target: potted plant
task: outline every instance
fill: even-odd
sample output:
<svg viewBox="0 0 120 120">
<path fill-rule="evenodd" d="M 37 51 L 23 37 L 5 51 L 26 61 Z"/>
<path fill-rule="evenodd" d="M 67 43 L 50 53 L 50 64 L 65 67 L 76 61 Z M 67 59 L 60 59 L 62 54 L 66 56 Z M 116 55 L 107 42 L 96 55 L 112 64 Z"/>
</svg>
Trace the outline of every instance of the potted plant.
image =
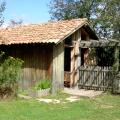
<svg viewBox="0 0 120 120">
<path fill-rule="evenodd" d="M 51 81 L 46 79 L 45 80 L 41 80 L 35 84 L 34 89 L 33 87 L 34 91 L 33 93 L 32 91 L 32 97 L 39 97 L 46 96 L 50 93 Z"/>
</svg>

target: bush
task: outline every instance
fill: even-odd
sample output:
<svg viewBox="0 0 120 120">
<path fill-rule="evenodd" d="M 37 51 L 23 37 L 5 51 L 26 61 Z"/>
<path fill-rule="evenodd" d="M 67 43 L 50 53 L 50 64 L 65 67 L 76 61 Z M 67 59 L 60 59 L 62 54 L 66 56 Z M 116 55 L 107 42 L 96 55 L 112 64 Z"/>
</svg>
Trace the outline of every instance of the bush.
<svg viewBox="0 0 120 120">
<path fill-rule="evenodd" d="M 51 81 L 49 80 L 40 80 L 35 86 L 35 90 L 37 90 L 46 89 L 51 87 Z"/>
<path fill-rule="evenodd" d="M 23 61 L 21 59 L 10 57 L 8 57 L 3 60 L 4 56 L 4 55 L 3 51 L 0 56 L 0 57 L 2 61 L 0 65 L 0 97 L 8 96 L 9 95 L 16 94 L 17 90 L 18 83 L 17 85 L 17 83 L 18 79 L 22 64 L 23 64 Z"/>
</svg>

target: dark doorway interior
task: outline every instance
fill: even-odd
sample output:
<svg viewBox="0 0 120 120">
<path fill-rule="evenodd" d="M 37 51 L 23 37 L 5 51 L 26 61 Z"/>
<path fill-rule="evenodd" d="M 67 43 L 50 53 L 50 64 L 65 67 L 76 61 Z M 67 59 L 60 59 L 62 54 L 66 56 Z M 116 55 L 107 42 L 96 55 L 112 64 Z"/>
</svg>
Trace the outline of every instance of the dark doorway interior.
<svg viewBox="0 0 120 120">
<path fill-rule="evenodd" d="M 65 48 L 65 52 L 64 63 L 64 71 L 66 71 L 70 72 L 71 68 L 70 70 L 71 66 L 71 48 Z"/>
</svg>

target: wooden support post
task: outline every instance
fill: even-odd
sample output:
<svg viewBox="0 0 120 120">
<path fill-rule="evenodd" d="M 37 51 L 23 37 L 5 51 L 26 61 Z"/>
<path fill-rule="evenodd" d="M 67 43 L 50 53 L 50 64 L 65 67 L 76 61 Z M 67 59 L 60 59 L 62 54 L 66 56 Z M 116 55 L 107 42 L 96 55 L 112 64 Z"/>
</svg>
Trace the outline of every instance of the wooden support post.
<svg viewBox="0 0 120 120">
<path fill-rule="evenodd" d="M 117 45 L 115 48 L 115 70 L 118 71 L 119 69 L 119 47 Z"/>
<path fill-rule="evenodd" d="M 77 46 L 75 47 L 77 47 L 77 51 L 78 51 L 75 57 L 75 74 L 74 87 L 78 87 L 78 83 L 80 75 L 79 77 L 79 70 L 81 63 L 81 56 L 79 47 L 78 43 L 79 44 L 81 40 L 81 34 L 79 29 L 77 32 L 76 42 Z"/>
<path fill-rule="evenodd" d="M 70 86 L 72 89 L 73 86 L 74 80 L 74 76 L 75 72 L 74 74 L 75 65 L 75 61 L 74 52 L 74 48 L 72 48 L 71 51 L 71 69 L 70 82 Z"/>
<path fill-rule="evenodd" d="M 64 43 L 61 43 L 53 47 L 53 68 L 52 83 L 52 91 L 51 89 L 52 94 L 55 94 L 60 90 L 64 88 Z"/>
<path fill-rule="evenodd" d="M 73 36 L 74 47 L 72 48 L 71 53 L 71 76 L 70 80 L 71 78 L 70 83 L 70 87 L 76 87 L 77 85 L 77 83 L 79 79 L 79 71 L 80 63 L 81 59 L 80 61 L 81 57 L 80 59 L 80 53 L 79 44 L 81 40 L 81 36 L 80 31 L 79 29 Z"/>
<path fill-rule="evenodd" d="M 115 74 L 113 81 L 113 93 L 115 93 L 115 94 L 119 92 L 120 88 L 120 80 L 116 78 L 119 70 L 119 47 L 117 45 L 115 48 L 115 62 L 113 68 L 115 72 L 114 76 Z"/>
</svg>

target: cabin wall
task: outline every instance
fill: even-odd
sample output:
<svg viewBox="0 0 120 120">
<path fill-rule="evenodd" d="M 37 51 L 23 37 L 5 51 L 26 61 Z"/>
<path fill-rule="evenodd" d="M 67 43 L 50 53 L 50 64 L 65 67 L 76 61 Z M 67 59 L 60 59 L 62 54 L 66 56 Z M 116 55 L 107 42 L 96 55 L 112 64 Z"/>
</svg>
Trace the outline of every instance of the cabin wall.
<svg viewBox="0 0 120 120">
<path fill-rule="evenodd" d="M 23 69 L 22 67 L 22 72 L 21 74 L 19 83 L 21 88 L 24 89 L 30 88 L 31 87 L 38 81 L 42 79 L 47 79 L 51 80 L 52 76 L 52 62 L 53 50 L 53 46 L 51 45 L 32 44 L 28 44 L 26 45 L 16 45 L 6 46 L 2 46 L 1 49 L 7 53 L 5 54 L 7 54 L 16 58 L 19 58 L 23 60 L 24 62 Z"/>
</svg>

